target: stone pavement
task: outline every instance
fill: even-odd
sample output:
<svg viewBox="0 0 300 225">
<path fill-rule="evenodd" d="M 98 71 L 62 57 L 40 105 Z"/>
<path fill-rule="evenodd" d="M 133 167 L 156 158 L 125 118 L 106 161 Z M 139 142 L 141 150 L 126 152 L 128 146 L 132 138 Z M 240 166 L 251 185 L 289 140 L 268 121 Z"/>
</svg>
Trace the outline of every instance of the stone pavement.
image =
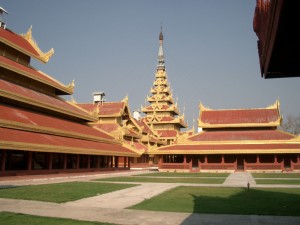
<svg viewBox="0 0 300 225">
<path fill-rule="evenodd" d="M 72 202 L 61 204 L 45 202 L 23 200 L 7 199 L 0 199 L 0 211 L 5 211 L 35 215 L 75 219 L 80 220 L 106 222 L 118 224 L 131 225 L 139 224 L 140 225 L 200 225 L 237 224 L 250 225 L 272 225 L 286 224 L 295 225 L 300 225 L 300 217 L 259 216 L 253 215 L 211 215 L 207 214 L 187 213 L 160 212 L 124 209 L 127 207 L 159 194 L 174 187 L 181 185 L 186 185 L 191 186 L 190 184 L 143 183 L 139 186 L 130 188 Z M 11 185 L 23 185 L 32 184 L 75 181 L 75 180 L 86 181 L 102 177 L 113 176 L 127 176 L 141 172 L 122 173 L 102 174 L 78 175 L 70 175 L 54 177 L 48 176 L 37 179 L 26 178 L 22 180 L 0 180 L 0 186 Z M 223 186 L 244 187 L 248 182 L 255 187 L 255 182 L 250 173 L 238 172 L 230 175 L 222 185 L 201 185 L 193 184 L 192 186 Z"/>
<path fill-rule="evenodd" d="M 247 187 L 247 183 L 251 184 L 250 185 L 250 187 L 252 187 L 256 186 L 256 183 L 254 179 L 251 174 L 252 173 L 246 172 L 234 172 L 236 173 L 231 173 L 227 178 L 223 184 L 224 186 L 233 187 Z"/>
</svg>

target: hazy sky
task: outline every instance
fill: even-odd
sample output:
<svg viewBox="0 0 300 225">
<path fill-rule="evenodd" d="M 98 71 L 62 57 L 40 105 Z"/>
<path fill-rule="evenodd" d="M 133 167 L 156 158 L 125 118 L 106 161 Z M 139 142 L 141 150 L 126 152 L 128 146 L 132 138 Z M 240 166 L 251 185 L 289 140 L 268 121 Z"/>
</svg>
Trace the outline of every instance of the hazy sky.
<svg viewBox="0 0 300 225">
<path fill-rule="evenodd" d="M 46 65 L 33 60 L 33 65 L 66 85 L 75 79 L 75 92 L 73 96 L 77 102 L 92 102 L 92 92 L 99 91 L 105 91 L 107 101 L 118 101 L 128 95 L 131 111 L 138 109 L 143 105 L 153 83 L 156 69 L 158 48 L 159 44 L 158 39 L 161 23 L 163 24 L 164 44 L 164 51 L 168 78 L 173 90 L 173 97 L 177 98 L 181 111 L 185 114 L 191 128 L 193 119 L 197 119 L 199 112 L 198 106 L 200 102 L 213 109 L 264 107 L 274 103 L 278 97 L 281 102 L 281 111 L 284 116 L 288 114 L 298 115 L 300 111 L 300 78 L 295 78 L 264 80 L 260 75 L 257 48 L 257 38 L 253 30 L 252 23 L 256 0 L 162 0 L 127 0 L 53 0 L 49 1 L 35 0 L 0 0 L 0 5 L 7 10 L 6 21 L 8 27 L 17 33 L 25 33 L 29 27 L 33 25 L 33 36 L 43 51 L 47 51 L 52 47 L 56 50 L 54 55 Z"/>
</svg>

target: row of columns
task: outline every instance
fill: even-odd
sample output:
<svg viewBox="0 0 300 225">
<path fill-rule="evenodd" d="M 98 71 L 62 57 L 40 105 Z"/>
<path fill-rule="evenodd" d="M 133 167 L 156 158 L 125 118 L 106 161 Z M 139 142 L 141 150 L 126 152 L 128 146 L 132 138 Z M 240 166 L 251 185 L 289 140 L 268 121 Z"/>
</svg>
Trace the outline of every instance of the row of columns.
<svg viewBox="0 0 300 225">
<path fill-rule="evenodd" d="M 274 154 L 274 163 L 278 163 L 278 158 L 277 154 Z M 221 156 L 221 162 L 222 164 L 225 163 L 225 158 L 223 153 Z M 256 163 L 260 163 L 260 158 L 259 156 L 261 155 L 257 154 L 256 157 Z M 204 163 L 208 164 L 206 163 L 208 163 L 208 159 L 207 155 L 204 155 Z M 159 158 L 159 163 L 163 163 L 163 158 L 161 154 Z M 300 156 L 298 153 L 297 156 L 297 163 L 300 163 Z M 185 154 L 184 157 L 183 163 L 185 163 L 183 164 L 187 163 L 187 158 Z"/>
<path fill-rule="evenodd" d="M 119 156 L 107 156 L 109 159 L 109 163 L 108 161 L 109 167 L 107 168 L 119 168 Z M 6 160 L 6 154 L 7 154 L 6 150 L 0 150 L 1 151 L 0 166 L 1 171 L 4 172 L 5 170 L 6 164 L 5 166 Z M 30 171 L 32 170 L 33 154 L 34 153 L 29 151 L 27 157 L 27 170 Z M 46 153 L 48 158 L 47 163 L 47 170 L 52 170 L 53 160 L 53 153 Z M 63 167 L 62 169 L 66 170 L 67 168 L 67 158 L 68 154 L 66 152 L 63 157 Z M 126 168 L 126 167 L 130 168 L 130 161 L 129 157 L 124 157 L 124 166 L 122 167 Z M 91 169 L 91 156 L 87 154 L 87 167 L 84 169 Z M 73 169 L 79 169 L 80 167 L 80 156 L 78 153 L 76 156 L 76 168 Z M 100 168 L 100 161 L 99 157 L 100 156 L 96 157 L 97 163 L 95 168 Z"/>
</svg>

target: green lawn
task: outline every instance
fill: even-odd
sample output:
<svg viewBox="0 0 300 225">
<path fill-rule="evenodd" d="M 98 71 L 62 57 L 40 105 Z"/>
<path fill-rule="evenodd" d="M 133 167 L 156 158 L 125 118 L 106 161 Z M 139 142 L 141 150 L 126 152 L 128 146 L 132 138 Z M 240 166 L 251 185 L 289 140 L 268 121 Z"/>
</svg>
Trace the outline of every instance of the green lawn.
<svg viewBox="0 0 300 225">
<path fill-rule="evenodd" d="M 281 179 L 255 179 L 256 184 L 278 184 L 295 185 L 300 185 L 300 180 L 295 180 L 283 179 L 285 180 Z"/>
<path fill-rule="evenodd" d="M 178 177 L 171 178 L 157 177 L 135 177 L 131 176 L 129 177 L 116 177 L 106 178 L 96 179 L 96 181 L 102 181 L 121 182 L 141 182 L 160 183 L 193 183 L 204 184 L 202 183 L 209 184 L 222 184 L 225 180 L 225 178 L 202 178 L 192 177 L 188 178 L 182 177 L 184 178 Z"/>
<path fill-rule="evenodd" d="M 69 183 L 46 184 L 40 185 L 36 185 L 22 186 L 14 188 L 0 189 L 0 198 L 10 198 L 17 199 L 34 200 L 51 202 L 60 203 L 64 202 L 73 201 L 80 199 L 110 192 L 126 188 L 132 187 L 137 185 L 127 184 L 112 184 L 106 183 L 84 182 L 67 182 Z"/>
<path fill-rule="evenodd" d="M 235 214 L 258 215 L 270 215 L 293 216 L 300 216 L 300 189 L 268 188 L 269 189 L 257 188 L 248 190 L 244 188 L 203 187 L 184 187 L 180 186 L 150 199 L 144 201 L 137 205 L 130 207 L 132 209 L 159 211 L 181 212 L 194 213 L 223 214 Z"/>
<path fill-rule="evenodd" d="M 0 212 L 0 225 L 20 225 L 18 224 L 27 225 L 42 225 L 40 224 L 47 225 L 112 225 L 114 224 L 96 222 L 92 222 L 82 221 L 67 219 L 48 217 L 35 216 L 29 215 L 16 213 L 4 212 Z"/>
<path fill-rule="evenodd" d="M 229 173 L 192 173 L 174 172 L 159 172 L 155 173 L 150 173 L 134 175 L 132 176 L 137 176 L 157 177 L 220 177 L 225 178 L 229 176 Z"/>
<path fill-rule="evenodd" d="M 252 176 L 255 178 L 300 178 L 300 173 L 252 173 Z"/>
</svg>

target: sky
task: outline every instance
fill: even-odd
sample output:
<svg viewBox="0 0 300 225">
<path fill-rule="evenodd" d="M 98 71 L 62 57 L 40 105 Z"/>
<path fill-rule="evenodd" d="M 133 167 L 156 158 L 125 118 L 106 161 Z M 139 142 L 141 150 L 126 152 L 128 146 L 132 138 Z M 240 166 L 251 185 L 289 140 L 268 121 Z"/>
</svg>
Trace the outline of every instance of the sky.
<svg viewBox="0 0 300 225">
<path fill-rule="evenodd" d="M 75 79 L 75 91 L 72 97 L 78 102 L 92 102 L 92 92 L 105 91 L 107 101 L 119 101 L 128 95 L 130 111 L 140 110 L 141 106 L 149 105 L 144 101 L 150 92 L 155 76 L 159 43 L 158 37 L 162 25 L 164 37 L 164 52 L 166 69 L 175 100 L 178 99 L 178 104 L 188 123 L 190 128 L 195 125 L 199 115 L 199 102 L 212 109 L 262 108 L 272 104 L 279 98 L 281 112 L 284 119 L 288 114 L 300 115 L 300 78 L 270 79 L 266 80 L 261 78 L 257 50 L 257 37 L 253 30 L 253 18 L 256 1 L 252 0 L 163 0 L 53 0 L 49 1 L 33 0 L 20 1 L 16 0 L 0 0 L 0 4 L 9 14 L 5 16 L 7 27 L 17 33 L 25 33 L 32 24 L 33 30 L 33 36 L 41 49 L 45 52 L 54 47 L 55 53 L 47 64 L 34 60 L 31 64 L 66 85 Z"/>
</svg>

